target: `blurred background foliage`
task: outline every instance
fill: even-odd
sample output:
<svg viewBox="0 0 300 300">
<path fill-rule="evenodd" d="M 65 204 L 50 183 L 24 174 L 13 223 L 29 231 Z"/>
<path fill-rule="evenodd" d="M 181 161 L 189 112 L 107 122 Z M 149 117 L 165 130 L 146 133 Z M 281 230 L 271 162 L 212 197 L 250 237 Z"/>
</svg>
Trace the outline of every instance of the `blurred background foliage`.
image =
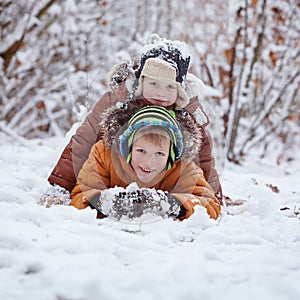
<svg viewBox="0 0 300 300">
<path fill-rule="evenodd" d="M 282 160 L 293 160 L 300 145 L 300 94 L 300 2 L 292 0 L 236 0 L 230 1 L 206 0 L 183 1 L 167 0 L 124 1 L 76 0 L 0 0 L 0 130 L 27 138 L 44 138 L 56 135 L 64 135 L 77 120 L 81 105 L 90 110 L 106 88 L 106 73 L 115 65 L 127 59 L 138 57 L 140 49 L 148 40 L 150 34 L 157 33 L 163 37 L 185 41 L 189 46 L 193 57 L 189 71 L 202 79 L 210 91 L 204 98 L 213 110 L 223 136 L 226 156 L 230 161 L 239 162 L 250 151 L 254 149 L 262 156 L 271 154 L 276 148 L 276 157 L 278 164 Z"/>
</svg>

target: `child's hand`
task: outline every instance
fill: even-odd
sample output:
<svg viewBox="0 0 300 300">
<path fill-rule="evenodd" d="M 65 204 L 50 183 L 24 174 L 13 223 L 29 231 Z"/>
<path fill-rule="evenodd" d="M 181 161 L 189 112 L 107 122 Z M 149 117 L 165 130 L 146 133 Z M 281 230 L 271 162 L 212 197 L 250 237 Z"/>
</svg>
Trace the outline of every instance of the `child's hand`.
<svg viewBox="0 0 300 300">
<path fill-rule="evenodd" d="M 50 186 L 46 193 L 44 193 L 41 197 L 38 202 L 38 204 L 44 206 L 48 208 L 55 205 L 69 205 L 71 200 L 69 191 L 62 187 L 58 185 Z"/>
<path fill-rule="evenodd" d="M 168 212 L 168 216 L 171 217 L 178 218 L 180 219 L 186 216 L 187 210 L 183 204 L 173 196 L 170 194 L 167 195 L 168 201 L 169 205 L 170 203 L 170 208 Z"/>
</svg>

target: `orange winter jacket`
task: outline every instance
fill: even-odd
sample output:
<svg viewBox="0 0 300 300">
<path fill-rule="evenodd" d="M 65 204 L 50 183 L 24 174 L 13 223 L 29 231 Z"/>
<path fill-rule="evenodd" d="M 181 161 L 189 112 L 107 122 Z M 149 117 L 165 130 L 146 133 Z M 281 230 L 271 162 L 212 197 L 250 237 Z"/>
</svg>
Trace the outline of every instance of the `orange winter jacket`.
<svg viewBox="0 0 300 300">
<path fill-rule="evenodd" d="M 215 219 L 219 216 L 220 210 L 219 200 L 215 196 L 213 190 L 205 179 L 203 172 L 195 163 L 190 160 L 180 160 L 176 162 L 171 169 L 163 173 L 159 179 L 158 183 L 151 182 L 147 185 L 143 184 L 139 181 L 132 168 L 125 160 L 117 150 L 113 151 L 101 139 L 93 146 L 90 154 L 87 160 L 84 164 L 78 175 L 77 183 L 71 193 L 71 205 L 79 209 L 85 209 L 89 204 L 89 200 L 100 194 L 103 190 L 117 186 L 125 188 L 132 182 L 136 182 L 139 187 L 145 187 L 154 188 L 157 190 L 167 191 L 183 204 L 187 211 L 185 218 L 193 214 L 195 205 L 200 205 L 205 207 L 210 217 Z"/>
</svg>

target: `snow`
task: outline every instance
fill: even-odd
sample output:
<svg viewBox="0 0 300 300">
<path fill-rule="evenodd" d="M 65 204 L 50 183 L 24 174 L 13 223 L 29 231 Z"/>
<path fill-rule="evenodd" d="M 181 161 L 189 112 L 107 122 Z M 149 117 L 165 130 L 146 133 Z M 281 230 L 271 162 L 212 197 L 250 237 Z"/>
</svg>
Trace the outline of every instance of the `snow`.
<svg viewBox="0 0 300 300">
<path fill-rule="evenodd" d="M 97 220 L 92 209 L 79 210 L 68 206 L 43 207 L 36 204 L 41 194 L 48 189 L 47 178 L 68 138 L 57 137 L 41 140 L 17 140 L 0 132 L 0 299 L 10 300 L 21 299 L 70 299 L 75 300 L 92 299 L 221 299 L 225 300 L 246 299 L 300 300 L 299 282 L 300 274 L 300 220 L 299 216 L 300 190 L 299 186 L 300 166 L 299 160 L 290 165 L 277 166 L 266 160 L 259 160 L 254 156 L 247 159 L 242 166 L 227 164 L 222 178 L 224 193 L 236 200 L 248 200 L 244 205 L 223 208 L 222 216 L 216 221 L 209 219 L 204 209 L 199 207 L 190 219 L 179 223 L 166 218 L 158 222 L 134 224 L 119 222 L 109 218 Z"/>
<path fill-rule="evenodd" d="M 169 51 L 169 49 L 177 50 L 180 54 L 182 59 L 185 60 L 191 57 L 191 56 L 188 45 L 182 41 L 174 40 L 171 41 L 165 38 L 160 37 L 156 34 L 152 34 L 150 38 L 150 43 L 145 45 L 141 50 L 140 53 L 141 56 L 146 55 L 154 49 L 161 49 L 165 51 Z M 170 61 L 172 61 L 172 57 L 170 57 Z"/>
</svg>

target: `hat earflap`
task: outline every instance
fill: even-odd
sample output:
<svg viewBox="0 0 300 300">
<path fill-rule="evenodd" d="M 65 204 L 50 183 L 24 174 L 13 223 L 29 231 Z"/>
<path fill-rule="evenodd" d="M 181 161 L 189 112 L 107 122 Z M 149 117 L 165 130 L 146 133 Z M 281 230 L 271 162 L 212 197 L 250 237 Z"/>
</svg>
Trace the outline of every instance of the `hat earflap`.
<svg viewBox="0 0 300 300">
<path fill-rule="evenodd" d="M 174 163 L 176 159 L 176 147 L 172 141 L 171 142 L 170 147 L 168 160 L 167 161 L 166 170 L 170 170 L 174 164 Z"/>
</svg>

